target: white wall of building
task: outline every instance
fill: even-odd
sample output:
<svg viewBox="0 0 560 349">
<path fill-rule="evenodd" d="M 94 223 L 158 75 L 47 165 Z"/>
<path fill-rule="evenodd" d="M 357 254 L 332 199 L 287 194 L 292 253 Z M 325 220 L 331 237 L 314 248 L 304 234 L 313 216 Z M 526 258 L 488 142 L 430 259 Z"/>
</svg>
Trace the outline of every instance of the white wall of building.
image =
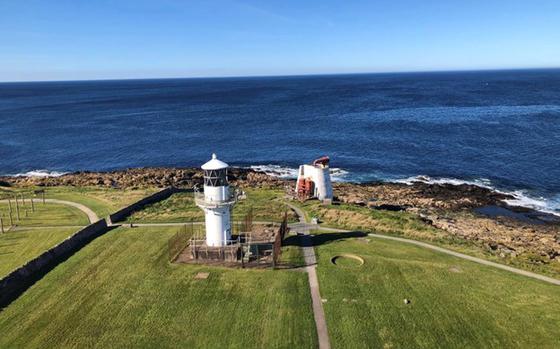
<svg viewBox="0 0 560 349">
<path fill-rule="evenodd" d="M 310 179 L 314 182 L 315 186 L 315 191 L 314 195 L 320 200 L 331 199 L 333 198 L 333 192 L 331 180 L 329 167 L 322 167 L 311 165 L 301 165 L 298 172 L 298 186 L 300 178 Z"/>
</svg>

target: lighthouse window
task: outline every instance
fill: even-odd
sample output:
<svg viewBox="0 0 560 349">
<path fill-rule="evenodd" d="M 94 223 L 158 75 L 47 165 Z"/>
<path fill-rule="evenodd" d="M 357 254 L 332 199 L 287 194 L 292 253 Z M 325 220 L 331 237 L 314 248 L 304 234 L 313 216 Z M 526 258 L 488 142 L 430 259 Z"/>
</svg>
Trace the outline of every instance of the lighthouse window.
<svg viewBox="0 0 560 349">
<path fill-rule="evenodd" d="M 227 184 L 227 169 L 221 169 L 217 170 L 205 170 L 204 173 L 204 184 L 207 186 L 226 186 Z"/>
</svg>

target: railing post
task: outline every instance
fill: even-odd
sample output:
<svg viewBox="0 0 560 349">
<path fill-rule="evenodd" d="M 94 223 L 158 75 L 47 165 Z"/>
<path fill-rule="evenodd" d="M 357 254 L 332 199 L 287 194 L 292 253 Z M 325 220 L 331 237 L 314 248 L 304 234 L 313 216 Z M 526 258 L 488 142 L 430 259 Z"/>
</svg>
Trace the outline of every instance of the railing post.
<svg viewBox="0 0 560 349">
<path fill-rule="evenodd" d="M 13 226 L 12 209 L 11 201 L 12 200 L 8 199 L 9 207 L 9 214 L 10 222 L 10 226 Z"/>
<path fill-rule="evenodd" d="M 16 207 L 16 215 L 18 222 L 20 219 L 19 208 L 19 204 L 17 196 L 17 194 L 15 195 Z"/>
</svg>

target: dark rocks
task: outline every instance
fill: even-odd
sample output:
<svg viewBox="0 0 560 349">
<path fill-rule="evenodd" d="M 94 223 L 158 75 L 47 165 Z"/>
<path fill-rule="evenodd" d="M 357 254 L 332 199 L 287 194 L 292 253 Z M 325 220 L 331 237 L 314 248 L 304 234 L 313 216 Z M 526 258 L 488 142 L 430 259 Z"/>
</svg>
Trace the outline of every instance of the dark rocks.
<svg viewBox="0 0 560 349">
<path fill-rule="evenodd" d="M 376 205 L 378 206 L 372 205 L 373 206 L 368 205 L 369 208 L 380 210 L 393 211 L 397 212 L 398 211 L 404 211 L 409 207 L 402 205 L 396 205 L 386 204 L 382 204 L 380 205 Z"/>
<path fill-rule="evenodd" d="M 203 183 L 203 175 L 201 170 L 192 168 L 136 168 L 124 170 L 107 172 L 90 172 L 86 171 L 67 174 L 59 177 L 0 177 L 0 185 L 5 186 L 15 185 L 20 186 L 42 186 L 46 187 L 53 186 L 95 186 L 119 188 L 146 187 L 165 187 L 169 186 L 188 187 Z M 246 185 L 256 187 L 284 187 L 286 181 L 250 169 L 236 168 L 230 168 L 228 174 L 229 181 L 235 185 Z"/>
</svg>

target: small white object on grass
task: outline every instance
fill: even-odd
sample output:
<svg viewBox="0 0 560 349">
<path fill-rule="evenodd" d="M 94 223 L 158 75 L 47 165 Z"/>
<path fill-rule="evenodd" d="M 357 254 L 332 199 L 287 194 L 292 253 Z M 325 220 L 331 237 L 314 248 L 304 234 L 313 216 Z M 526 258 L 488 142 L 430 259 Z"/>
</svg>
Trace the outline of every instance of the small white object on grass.
<svg viewBox="0 0 560 349">
<path fill-rule="evenodd" d="M 410 304 L 410 300 L 405 298 L 404 300 L 404 304 Z"/>
</svg>

